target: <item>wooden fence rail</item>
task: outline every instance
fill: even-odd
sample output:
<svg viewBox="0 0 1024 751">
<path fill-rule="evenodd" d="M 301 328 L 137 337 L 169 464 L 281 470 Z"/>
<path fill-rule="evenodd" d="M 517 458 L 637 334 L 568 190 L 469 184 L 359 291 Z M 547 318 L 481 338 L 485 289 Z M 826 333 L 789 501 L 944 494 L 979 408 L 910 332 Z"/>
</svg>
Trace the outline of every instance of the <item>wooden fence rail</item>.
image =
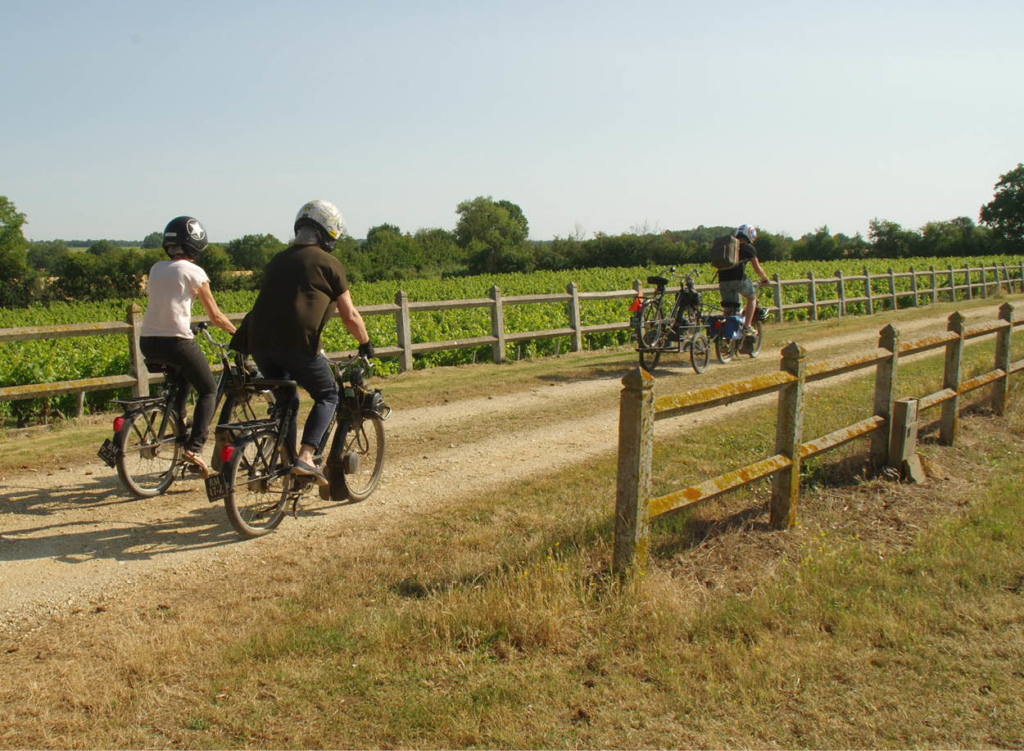
<svg viewBox="0 0 1024 751">
<path fill-rule="evenodd" d="M 585 301 L 633 298 L 643 288 L 638 280 L 631 290 L 580 292 L 574 282 L 568 285 L 565 293 L 504 296 L 496 285 L 487 298 L 412 302 L 405 291 L 397 291 L 394 303 L 359 307 L 362 316 L 389 315 L 394 317 L 397 345 L 378 346 L 375 353 L 382 358 L 396 357 L 401 371 L 413 369 L 415 355 L 471 347 L 490 346 L 495 364 L 506 360 L 506 344 L 565 336 L 569 337 L 571 351 L 581 351 L 585 335 L 630 329 L 629 320 L 582 326 L 581 307 Z M 1024 263 L 1023 259 L 1019 266 L 969 268 L 936 272 L 932 266 L 929 271 L 876 274 L 845 276 L 840 272 L 833 278 L 781 280 L 776 273 L 773 284 L 774 305 L 768 308 L 780 322 L 788 311 L 808 309 L 812 320 L 818 320 L 822 309 L 833 305 L 840 315 L 845 315 L 849 304 L 867 302 L 869 314 L 882 300 L 897 308 L 898 298 L 910 293 L 896 292 L 895 279 L 907 278 L 912 280 L 914 306 L 921 295 L 928 296 L 933 304 L 948 289 L 951 301 L 962 290 L 971 298 L 975 290 L 985 297 L 990 283 L 1004 285 L 1008 291 L 1024 290 Z M 142 310 L 134 304 L 128 308 L 125 322 L 92 323 L 0 329 L 0 342 L 25 341 L 36 339 L 126 334 L 131 358 L 131 374 L 46 383 L 0 387 L 0 402 L 77 393 L 81 396 L 86 392 L 131 387 L 136 396 L 148 393 L 149 384 L 162 380 L 162 375 L 149 374 L 138 346 Z M 413 313 L 462 309 L 467 308 L 490 308 L 491 335 L 444 341 L 416 342 L 411 322 Z M 504 322 L 507 305 L 562 303 L 566 308 L 566 326 L 542 331 L 506 332 Z M 809 303 L 784 304 L 782 291 L 785 286 L 807 285 Z M 839 296 L 834 299 L 818 299 L 819 289 L 833 283 Z M 875 296 L 871 285 L 882 280 L 889 286 L 886 296 Z M 850 297 L 846 294 L 854 283 L 862 284 L 864 295 Z M 936 287 L 939 273 L 948 275 L 949 287 Z M 697 285 L 701 291 L 718 291 L 715 285 Z M 227 317 L 237 323 L 245 313 L 233 313 Z M 917 284 L 920 278 L 929 279 L 930 286 Z M 955 275 L 962 275 L 963 284 L 956 284 Z M 210 320 L 203 316 L 193 318 L 194 322 Z"/>
<path fill-rule="evenodd" d="M 613 569 L 620 575 L 646 565 L 650 521 L 658 516 L 707 500 L 762 478 L 771 477 L 770 522 L 776 530 L 793 526 L 798 509 L 800 464 L 803 460 L 867 435 L 871 437 L 871 462 L 877 468 L 888 464 L 906 472 L 905 464 L 914 456 L 918 414 L 928 409 L 941 406 L 939 442 L 955 445 L 961 396 L 982 387 L 992 386 L 992 407 L 997 415 L 1005 410 L 1010 375 L 1024 370 L 1024 360 L 1010 362 L 1013 330 L 1024 322 L 1015 320 L 1012 304 L 1001 305 L 997 322 L 968 327 L 959 311 L 947 318 L 947 333 L 906 342 L 901 341 L 897 329 L 890 325 L 881 330 L 877 350 L 853 357 L 808 364 L 803 348 L 794 342 L 783 349 L 779 372 L 674 395 L 654 397 L 654 378 L 639 367 L 624 378 L 621 392 Z M 775 392 L 778 396 L 774 455 L 662 497 L 652 497 L 652 460 L 655 422 Z M 808 383 L 871 367 L 876 368 L 873 416 L 806 442 L 802 436 Z M 946 350 L 942 390 L 913 399 L 894 400 L 900 357 L 940 349 Z M 963 380 L 961 367 L 964 342 L 992 335 L 996 337 L 994 370 Z"/>
</svg>

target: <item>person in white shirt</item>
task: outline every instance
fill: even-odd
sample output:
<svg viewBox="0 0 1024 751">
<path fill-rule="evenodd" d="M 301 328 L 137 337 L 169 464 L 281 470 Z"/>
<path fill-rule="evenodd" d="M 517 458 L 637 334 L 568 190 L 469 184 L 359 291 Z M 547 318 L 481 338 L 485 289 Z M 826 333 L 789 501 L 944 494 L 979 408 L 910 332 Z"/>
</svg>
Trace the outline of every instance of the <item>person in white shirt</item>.
<svg viewBox="0 0 1024 751">
<path fill-rule="evenodd" d="M 196 262 L 208 243 L 207 233 L 198 220 L 189 216 L 179 216 L 168 222 L 163 235 L 163 247 L 170 259 L 155 263 L 149 273 L 147 287 L 149 301 L 140 333 L 140 348 L 145 359 L 171 363 L 181 369 L 177 403 L 173 405 L 179 419 L 183 421 L 187 398 L 192 386 L 197 392 L 192 425 L 185 444 L 184 458 L 198 469 L 204 478 L 210 476 L 210 469 L 202 455 L 216 401 L 216 383 L 205 356 L 195 340 L 190 326 L 192 304 L 197 297 L 213 324 L 230 334 L 235 332 L 235 326 L 219 309 L 212 294 L 207 274 Z"/>
</svg>

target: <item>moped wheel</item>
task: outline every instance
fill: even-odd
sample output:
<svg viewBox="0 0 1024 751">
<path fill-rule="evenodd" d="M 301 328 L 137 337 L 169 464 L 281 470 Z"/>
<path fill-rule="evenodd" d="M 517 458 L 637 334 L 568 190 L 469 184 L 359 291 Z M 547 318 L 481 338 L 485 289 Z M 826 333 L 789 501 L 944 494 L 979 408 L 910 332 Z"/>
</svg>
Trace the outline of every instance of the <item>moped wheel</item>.
<svg viewBox="0 0 1024 751">
<path fill-rule="evenodd" d="M 183 444 L 178 442 L 176 428 L 178 420 L 177 415 L 164 404 L 155 404 L 143 408 L 127 417 L 119 434 L 120 451 L 116 463 L 119 476 L 127 488 L 138 498 L 154 497 L 165 492 L 174 481 L 175 470 L 180 460 Z"/>
<path fill-rule="evenodd" d="M 225 504 L 228 519 L 235 530 L 243 537 L 249 539 L 265 535 L 277 527 L 283 518 L 291 485 L 291 476 L 286 470 L 282 471 L 273 450 L 277 434 L 269 431 L 254 434 L 235 447 L 233 454 L 225 470 L 228 489 Z"/>
<path fill-rule="evenodd" d="M 760 352 L 763 341 L 763 323 L 759 320 L 754 320 L 753 325 L 757 332 L 755 337 L 748 337 L 749 343 L 748 342 L 749 349 L 748 353 L 751 358 L 756 358 Z"/>
<path fill-rule="evenodd" d="M 338 447 L 342 480 L 348 499 L 353 502 L 359 502 L 369 497 L 377 486 L 383 467 L 386 443 L 383 421 L 376 413 L 364 412 L 352 422 L 345 422 L 339 426 L 336 440 L 342 441 Z M 331 481 L 337 481 L 336 466 L 332 466 Z"/>
<path fill-rule="evenodd" d="M 720 363 L 724 364 L 728 363 L 734 359 L 737 353 L 739 345 L 741 340 L 728 340 L 718 337 L 715 341 L 716 358 Z"/>
<path fill-rule="evenodd" d="M 707 368 L 709 360 L 710 349 L 709 342 L 705 334 L 702 332 L 694 335 L 690 341 L 690 356 L 691 364 L 696 373 L 703 373 Z"/>
</svg>

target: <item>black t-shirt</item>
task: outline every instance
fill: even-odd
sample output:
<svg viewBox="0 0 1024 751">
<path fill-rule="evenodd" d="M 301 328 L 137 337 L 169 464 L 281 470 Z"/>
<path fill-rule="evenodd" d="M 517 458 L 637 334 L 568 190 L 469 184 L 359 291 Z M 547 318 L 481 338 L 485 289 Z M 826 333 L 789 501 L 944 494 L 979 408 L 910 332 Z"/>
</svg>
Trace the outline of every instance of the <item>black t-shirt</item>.
<svg viewBox="0 0 1024 751">
<path fill-rule="evenodd" d="M 262 286 L 254 306 L 243 322 L 247 352 L 263 352 L 279 350 L 299 350 L 314 354 L 319 351 L 320 334 L 329 316 L 331 306 L 348 288 L 344 267 L 338 259 L 317 246 L 293 246 L 275 255 L 264 269 Z"/>
<path fill-rule="evenodd" d="M 731 269 L 719 270 L 718 275 L 719 281 L 735 281 L 745 279 L 745 271 L 747 263 L 751 260 L 757 258 L 755 249 L 753 245 L 749 243 L 741 241 L 739 252 L 739 263 Z"/>
</svg>

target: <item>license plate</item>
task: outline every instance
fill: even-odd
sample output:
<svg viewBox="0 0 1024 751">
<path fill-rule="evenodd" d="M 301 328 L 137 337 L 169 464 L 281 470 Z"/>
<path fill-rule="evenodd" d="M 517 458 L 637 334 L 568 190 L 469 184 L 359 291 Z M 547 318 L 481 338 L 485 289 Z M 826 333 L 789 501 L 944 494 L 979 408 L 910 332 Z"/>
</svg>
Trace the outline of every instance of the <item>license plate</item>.
<svg viewBox="0 0 1024 751">
<path fill-rule="evenodd" d="M 226 497 L 229 488 L 222 474 L 215 474 L 205 479 L 205 486 L 209 501 L 213 502 Z"/>
<path fill-rule="evenodd" d="M 118 454 L 118 450 L 116 444 L 109 439 L 105 439 L 98 452 L 98 456 L 111 468 L 115 467 Z"/>
</svg>

